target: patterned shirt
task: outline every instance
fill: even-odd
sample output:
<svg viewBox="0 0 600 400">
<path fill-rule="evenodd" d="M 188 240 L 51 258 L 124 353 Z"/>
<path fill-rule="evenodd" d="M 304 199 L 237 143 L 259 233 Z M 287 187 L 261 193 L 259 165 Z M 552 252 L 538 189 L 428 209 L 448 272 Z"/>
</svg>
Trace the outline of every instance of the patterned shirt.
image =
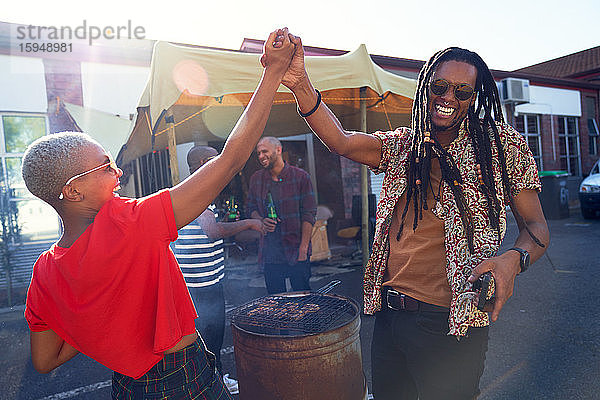
<svg viewBox="0 0 600 400">
<path fill-rule="evenodd" d="M 270 172 L 266 169 L 259 170 L 252 175 L 249 185 L 247 211 L 248 215 L 255 211 L 264 218 L 267 214 L 266 205 L 267 194 L 274 183 L 278 185 L 279 198 L 274 200 L 277 214 L 281 221 L 281 241 L 287 261 L 290 265 L 296 264 L 302 235 L 302 224 L 305 220 L 314 226 L 316 215 L 316 202 L 309 174 L 305 171 L 299 168 L 291 166 L 286 163 L 278 177 L 278 182 L 273 181 Z M 310 248 L 308 254 L 310 258 Z"/>
<path fill-rule="evenodd" d="M 497 234 L 489 224 L 485 196 L 478 188 L 478 180 L 475 157 L 465 120 L 461 126 L 458 136 L 446 150 L 454 159 L 463 179 L 462 189 L 468 210 L 472 213 L 474 228 L 474 253 L 470 254 L 466 235 L 454 197 L 449 186 L 444 182 L 440 202 L 436 203 L 432 211 L 436 216 L 444 221 L 446 264 L 446 273 L 452 293 L 449 322 L 449 335 L 464 336 L 470 326 L 479 327 L 489 325 L 488 315 L 476 308 L 475 296 L 467 280 L 473 270 L 481 261 L 496 256 L 499 246 Z M 371 256 L 365 269 L 364 286 L 364 301 L 365 313 L 372 314 L 381 309 L 381 289 L 389 253 L 390 227 L 394 208 L 398 200 L 404 193 L 407 185 L 406 166 L 410 148 L 411 132 L 410 128 L 399 128 L 390 132 L 375 132 L 375 136 L 381 140 L 382 150 L 380 166 L 372 170 L 376 173 L 385 172 L 377 213 L 375 235 Z M 513 196 L 526 189 L 541 190 L 536 164 L 524 138 L 509 125 L 496 123 L 503 144 L 511 190 Z M 500 239 L 504 238 L 506 230 L 506 206 L 508 202 L 501 180 L 501 171 L 496 147 L 492 143 L 493 170 L 500 206 Z"/>
<path fill-rule="evenodd" d="M 205 287 L 213 285 L 221 281 L 224 277 L 224 260 L 223 239 L 211 240 L 202 229 L 198 218 L 180 229 L 178 239 L 173 243 L 172 247 L 188 287 Z M 216 219 L 218 215 L 215 211 L 215 206 L 211 205 L 208 209 L 214 213 Z"/>
</svg>

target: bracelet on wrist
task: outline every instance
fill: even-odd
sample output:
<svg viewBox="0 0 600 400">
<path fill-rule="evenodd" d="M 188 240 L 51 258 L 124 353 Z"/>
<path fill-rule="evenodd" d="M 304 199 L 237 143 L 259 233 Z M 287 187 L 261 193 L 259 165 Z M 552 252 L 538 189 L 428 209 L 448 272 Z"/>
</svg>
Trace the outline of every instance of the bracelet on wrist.
<svg viewBox="0 0 600 400">
<path fill-rule="evenodd" d="M 311 110 L 306 113 L 302 113 L 302 112 L 299 107 L 297 107 L 297 111 L 301 117 L 305 118 L 313 114 L 318 108 L 320 106 L 322 97 L 320 91 L 316 89 L 315 90 L 317 94 L 317 99 L 316 104 Z"/>
</svg>

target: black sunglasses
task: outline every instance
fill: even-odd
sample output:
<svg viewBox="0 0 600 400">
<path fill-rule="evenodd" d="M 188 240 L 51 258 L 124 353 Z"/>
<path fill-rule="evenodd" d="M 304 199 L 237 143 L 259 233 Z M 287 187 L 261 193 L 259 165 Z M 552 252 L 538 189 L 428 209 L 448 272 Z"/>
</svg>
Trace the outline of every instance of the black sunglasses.
<svg viewBox="0 0 600 400">
<path fill-rule="evenodd" d="M 465 101 L 470 99 L 474 93 L 474 89 L 470 85 L 462 83 L 456 84 L 451 84 L 447 81 L 443 79 L 438 79 L 431 82 L 430 85 L 431 92 L 435 95 L 440 96 L 444 95 L 446 93 L 450 86 L 454 86 L 454 94 L 457 99 L 461 101 Z"/>
</svg>

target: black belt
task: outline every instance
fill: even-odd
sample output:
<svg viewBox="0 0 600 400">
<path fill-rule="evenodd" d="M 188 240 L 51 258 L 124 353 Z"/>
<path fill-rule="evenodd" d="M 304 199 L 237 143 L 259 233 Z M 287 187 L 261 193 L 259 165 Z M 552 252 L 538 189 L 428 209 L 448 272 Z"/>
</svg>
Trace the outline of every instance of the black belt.
<svg viewBox="0 0 600 400">
<path fill-rule="evenodd" d="M 435 305 L 423 302 L 401 293 L 390 287 L 382 287 L 382 309 L 387 309 L 397 311 L 409 311 L 416 312 L 414 311 L 437 312 L 449 312 L 449 308 Z"/>
</svg>

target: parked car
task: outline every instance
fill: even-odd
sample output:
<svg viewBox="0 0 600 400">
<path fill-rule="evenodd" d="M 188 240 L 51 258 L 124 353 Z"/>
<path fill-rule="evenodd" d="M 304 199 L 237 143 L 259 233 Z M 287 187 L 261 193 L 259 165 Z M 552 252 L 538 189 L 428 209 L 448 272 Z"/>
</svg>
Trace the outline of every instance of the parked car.
<svg viewBox="0 0 600 400">
<path fill-rule="evenodd" d="M 579 190 L 579 199 L 583 218 L 588 219 L 595 217 L 600 210 L 600 159 L 594 165 L 590 172 L 589 176 L 582 181 Z"/>
</svg>

